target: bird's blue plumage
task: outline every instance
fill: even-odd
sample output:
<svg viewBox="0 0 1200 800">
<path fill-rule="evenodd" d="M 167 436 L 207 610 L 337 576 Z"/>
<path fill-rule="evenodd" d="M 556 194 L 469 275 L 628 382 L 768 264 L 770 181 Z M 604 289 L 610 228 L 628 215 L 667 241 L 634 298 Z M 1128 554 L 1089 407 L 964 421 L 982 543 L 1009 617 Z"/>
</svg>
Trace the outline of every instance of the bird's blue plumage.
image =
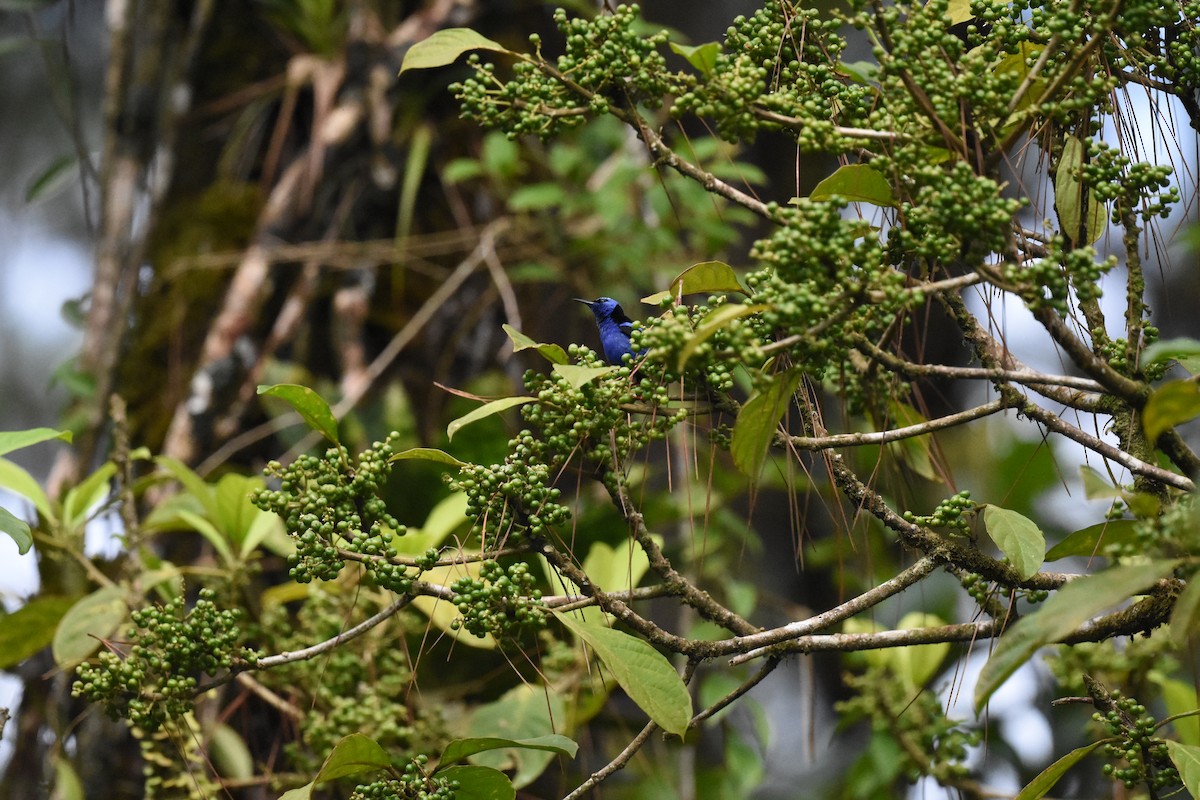
<svg viewBox="0 0 1200 800">
<path fill-rule="evenodd" d="M 621 365 L 624 354 L 633 354 L 630 339 L 632 323 L 616 300 L 608 297 L 601 297 L 593 301 L 576 298 L 579 302 L 589 306 L 595 317 L 605 358 L 610 364 Z"/>
</svg>

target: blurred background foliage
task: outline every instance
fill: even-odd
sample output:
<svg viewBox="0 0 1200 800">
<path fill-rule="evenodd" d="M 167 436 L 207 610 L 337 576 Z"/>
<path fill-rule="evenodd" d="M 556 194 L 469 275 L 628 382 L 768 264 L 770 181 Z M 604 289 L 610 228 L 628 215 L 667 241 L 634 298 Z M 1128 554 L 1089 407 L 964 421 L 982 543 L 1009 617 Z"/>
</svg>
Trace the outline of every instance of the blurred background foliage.
<svg viewBox="0 0 1200 800">
<path fill-rule="evenodd" d="M 30 203 L 47 203 L 63 181 L 73 184 L 80 235 L 95 249 L 95 282 L 68 310 L 81 332 L 79 354 L 57 370 L 76 446 L 58 450 L 46 483 L 58 495 L 99 469 L 115 440 L 176 460 L 175 471 L 138 462 L 147 516 L 140 549 L 94 559 L 101 575 L 126 576 L 131 560 L 162 573 L 142 589 L 167 594 L 179 575 L 212 582 L 228 601 L 251 610 L 254 635 L 274 653 L 326 639 L 387 603 L 384 592 L 346 580 L 303 590 L 286 583 L 285 548 L 268 535 L 253 549 L 224 557 L 214 541 L 235 543 L 247 534 L 205 516 L 204 494 L 229 476 L 258 475 L 266 461 L 314 446 L 287 408 L 258 401 L 257 384 L 289 382 L 312 386 L 341 412 L 344 440 L 352 452 L 395 429 L 398 447 L 443 447 L 468 462 L 501 460 L 513 427 L 498 416 L 478 423 L 448 446 L 446 425 L 485 398 L 513 394 L 534 356 L 512 353 L 503 322 L 542 342 L 595 344 L 591 318 L 572 298 L 612 295 L 635 317 L 651 312 L 637 303 L 692 263 L 722 258 L 736 265 L 757 230 L 749 214 L 655 164 L 630 130 L 607 118 L 546 142 L 509 139 L 462 121 L 446 86 L 467 74 L 465 66 L 396 76 L 406 48 L 441 27 L 468 26 L 517 50 L 536 31 L 552 47 L 551 4 L 526 0 L 224 0 L 96 2 L 8 1 L 9 43 L 30 42 L 4 59 L 42 60 L 54 91 L 13 101 L 22 110 L 57 103 L 66 146 L 27 182 Z M 7 666 L 22 684 L 4 739 L 11 744 L 0 797 L 270 797 L 310 777 L 338 737 L 361 730 L 402 755 L 429 751 L 456 734 L 487 732 L 496 719 L 580 727 L 581 763 L 550 769 L 523 796 L 558 796 L 630 738 L 642 719 L 631 706 L 529 693 L 537 671 L 500 650 L 471 650 L 431 628 L 427 613 L 411 610 L 336 654 L 265 675 L 259 687 L 229 687 L 185 727 L 157 739 L 105 719 L 75 699 L 48 651 Z M 826 607 L 896 574 L 896 549 L 873 521 L 846 519 L 831 486 L 771 467 L 754 493 L 699 434 L 648 453 L 636 483 L 651 529 L 662 532 L 677 563 L 734 609 L 768 625 Z M 743 706 L 682 749 L 653 745 L 604 791 L 608 797 L 890 797 L 901 780 L 884 737 L 852 725 L 831 741 L 834 702 L 847 696 L 839 659 L 829 654 L 786 665 Z M 955 483 L 1029 515 L 1064 478 L 1045 442 L 1020 440 L 994 425 L 982 447 L 977 434 L 942 436 L 937 449 L 858 452 L 859 473 L 876 472 L 880 491 L 926 508 L 947 492 L 940 464 L 955 462 Z M 679 129 L 663 115 L 682 152 L 718 177 L 766 200 L 787 201 L 821 170 L 766 134 L 748 154 L 699 130 Z M 383 495 L 399 521 L 450 540 L 464 532 L 445 520 L 449 495 L 439 469 L 417 461 L 399 463 Z M 41 595 L 78 598 L 104 585 L 83 569 L 85 534 L 63 528 L 39 543 Z M 737 3 L 647 3 L 648 25 L 681 28 L 696 42 L 719 38 Z M 617 547 L 628 539 L 623 523 L 604 503 L 581 503 L 572 536 Z M 954 594 L 925 587 L 920 608 L 944 619 L 955 618 Z M 702 674 L 696 690 L 705 705 L 734 688 L 729 673 Z M 153 494 L 185 466 L 195 477 L 164 511 Z M 128 403 L 121 428 L 98 400 L 112 392 Z M 28 404 L 36 397 L 5 377 L 6 406 Z M 558 642 L 545 638 L 542 667 L 553 670 Z M 877 612 L 893 627 L 907 609 L 896 603 Z M 960 402 L 934 390 L 924 411 Z M 934 319 L 928 346 L 954 350 L 960 343 L 939 341 Z M 559 670 L 579 669 L 571 653 L 560 653 Z M 58 422 L 17 417 L 11 427 Z M 110 36 L 98 42 L 103 5 Z M 105 511 L 95 524 L 120 527 Z"/>
</svg>

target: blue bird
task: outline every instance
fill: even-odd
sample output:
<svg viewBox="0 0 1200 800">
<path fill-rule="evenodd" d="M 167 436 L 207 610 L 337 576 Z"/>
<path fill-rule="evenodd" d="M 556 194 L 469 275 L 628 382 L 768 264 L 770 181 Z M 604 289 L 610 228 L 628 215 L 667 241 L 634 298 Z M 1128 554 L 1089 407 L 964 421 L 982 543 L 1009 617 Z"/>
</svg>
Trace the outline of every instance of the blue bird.
<svg viewBox="0 0 1200 800">
<path fill-rule="evenodd" d="M 579 302 L 584 303 L 592 310 L 599 330 L 602 347 L 605 358 L 612 365 L 622 365 L 624 354 L 633 354 L 630 342 L 632 323 L 617 301 L 608 297 L 601 297 L 593 301 L 574 298 Z"/>
</svg>

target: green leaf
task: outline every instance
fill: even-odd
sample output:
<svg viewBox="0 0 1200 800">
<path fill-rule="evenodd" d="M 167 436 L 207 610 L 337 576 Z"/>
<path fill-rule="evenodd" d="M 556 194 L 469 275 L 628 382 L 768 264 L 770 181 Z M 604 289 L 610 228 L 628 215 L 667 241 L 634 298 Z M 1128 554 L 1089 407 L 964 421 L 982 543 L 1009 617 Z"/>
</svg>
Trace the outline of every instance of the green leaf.
<svg viewBox="0 0 1200 800">
<path fill-rule="evenodd" d="M 1195 373 L 1200 370 L 1200 341 L 1189 338 L 1177 338 L 1175 339 L 1159 341 L 1149 346 L 1141 353 L 1140 362 L 1143 367 L 1169 360 L 1175 360 L 1190 372 Z"/>
<path fill-rule="evenodd" d="M 861 85 L 878 86 L 878 74 L 879 68 L 877 63 L 866 61 L 858 61 L 854 62 L 840 62 L 835 66 L 836 71 L 849 77 L 855 82 Z"/>
<path fill-rule="evenodd" d="M 23 555 L 29 551 L 33 544 L 32 533 L 28 523 L 14 515 L 5 508 L 0 507 L 0 532 L 6 534 L 12 538 L 17 545 L 19 554 Z"/>
<path fill-rule="evenodd" d="M 1023 578 L 1028 578 L 1036 573 L 1041 567 L 1044 560 L 1045 548 L 1044 534 L 1035 523 L 1017 512 L 989 504 L 984 507 L 983 516 L 986 529 L 993 540 Z"/>
<path fill-rule="evenodd" d="M 389 768 L 391 764 L 388 754 L 378 743 L 363 734 L 355 733 L 345 737 L 336 744 L 313 781 L 306 785 L 289 791 L 280 796 L 280 800 L 309 800 L 314 786 L 336 779 Z"/>
<path fill-rule="evenodd" d="M 1052 561 L 1071 556 L 1092 557 L 1097 555 L 1101 544 L 1107 545 L 1131 543 L 1136 540 L 1136 522 L 1132 520 L 1113 520 L 1095 524 L 1071 533 L 1047 552 L 1044 561 Z"/>
<path fill-rule="evenodd" d="M 1090 466 L 1082 466 L 1080 470 L 1085 496 L 1088 500 L 1099 499 L 1120 498 L 1125 495 L 1125 491 L 1119 487 L 1114 486 L 1109 479 Z"/>
<path fill-rule="evenodd" d="M 56 628 L 62 618 L 75 602 L 74 598 L 58 596 L 41 596 L 33 599 L 11 614 L 0 617 L 0 669 L 9 669 L 35 654 L 51 643 Z"/>
<path fill-rule="evenodd" d="M 950 25 L 953 25 L 970 20 L 975 17 L 971 10 L 971 0 L 949 0 L 946 12 L 946 16 Z"/>
<path fill-rule="evenodd" d="M 0 458 L 0 487 L 8 490 L 25 498 L 31 502 L 44 519 L 53 525 L 58 521 L 54 506 L 36 479 L 20 466 L 6 459 Z"/>
<path fill-rule="evenodd" d="M 566 191 L 559 184 L 551 182 L 540 182 L 522 186 L 511 193 L 506 203 L 510 211 L 515 213 L 531 211 L 540 211 L 561 206 L 567 199 Z"/>
<path fill-rule="evenodd" d="M 1043 46 L 1023 41 L 1019 46 L 1018 52 L 1004 56 L 996 64 L 993 71 L 1000 75 L 1010 74 L 1018 87 L 1030 73 L 1030 65 L 1036 62 L 1043 50 Z M 1044 92 L 1046 87 L 1046 80 L 1042 78 L 1035 78 L 1030 88 L 1022 98 L 1020 103 L 1013 112 L 1021 112 L 1036 102 Z"/>
<path fill-rule="evenodd" d="M 614 372 L 618 368 L 614 366 L 598 367 L 589 367 L 566 364 L 554 364 L 552 370 L 567 381 L 573 388 L 580 389 L 585 385 L 607 374 Z"/>
<path fill-rule="evenodd" d="M 338 436 L 338 424 L 328 404 L 315 392 L 307 387 L 294 384 L 277 384 L 268 386 L 259 384 L 256 391 L 259 395 L 279 398 L 288 403 L 304 420 L 312 429 L 317 431 L 335 444 L 340 444 Z"/>
<path fill-rule="evenodd" d="M 449 423 L 447 430 L 448 439 L 452 440 L 455 434 L 462 428 L 473 423 L 513 407 L 536 401 L 533 397 L 520 396 L 503 398 L 489 402 L 465 415 Z"/>
<path fill-rule="evenodd" d="M 81 780 L 71 763 L 63 754 L 59 753 L 53 757 L 55 778 L 53 790 L 50 796 L 56 800 L 85 800 L 86 794 Z"/>
<path fill-rule="evenodd" d="M 785 413 L 800 382 L 802 374 L 797 368 L 773 376 L 767 386 L 755 392 L 739 411 L 732 435 L 731 452 L 734 462 L 741 471 L 753 480 L 757 480 L 779 423 Z"/>
<path fill-rule="evenodd" d="M 1126 600 L 1173 571 L 1176 565 L 1175 561 L 1154 561 L 1142 564 L 1118 566 L 1090 576 L 1069 582 L 1035 612 L 1021 619 L 1001 637 L 992 655 L 981 671 L 974 697 L 976 710 L 980 711 L 997 688 L 1043 646 L 1058 641 L 1100 612 Z"/>
<path fill-rule="evenodd" d="M 438 777 L 457 782 L 459 788 L 454 795 L 455 800 L 515 800 L 515 789 L 512 783 L 504 773 L 487 766 L 457 765 L 438 772 Z"/>
<path fill-rule="evenodd" d="M 552 734 L 556 725 L 561 725 L 566 716 L 566 704 L 559 693 L 542 686 L 525 683 L 519 684 L 491 703 L 476 708 L 470 719 L 469 733 L 479 737 L 498 735 L 506 739 L 528 740 Z M 536 779 L 556 756 L 554 750 L 537 750 L 526 748 L 506 748 L 476 753 L 469 758 L 474 763 L 500 770 L 515 769 L 512 779 L 513 788 L 522 788 Z"/>
<path fill-rule="evenodd" d="M 1179 742 L 1186 745 L 1200 746 L 1200 710 L 1198 706 L 1197 688 L 1194 682 L 1165 677 L 1159 670 L 1153 670 L 1148 677 L 1159 688 L 1167 716 L 1177 717 L 1171 724 Z"/>
<path fill-rule="evenodd" d="M 402 74 L 407 70 L 435 68 L 452 64 L 463 54 L 476 50 L 482 50 L 515 55 L 498 43 L 468 28 L 451 28 L 435 32 L 427 38 L 413 45 L 406 53 L 398 74 Z"/>
<path fill-rule="evenodd" d="M 1068 770 L 1105 743 L 1112 741 L 1111 739 L 1104 739 L 1073 750 L 1056 761 L 1048 767 L 1021 790 L 1014 800 L 1039 800 L 1055 785 Z"/>
<path fill-rule="evenodd" d="M 1186 652 L 1189 640 L 1195 638 L 1200 632 L 1200 579 L 1193 577 L 1188 583 L 1177 599 L 1171 617 L 1170 627 L 1172 638 L 1181 649 Z"/>
<path fill-rule="evenodd" d="M 1091 188 L 1084 193 L 1079 174 L 1083 161 L 1085 149 L 1081 139 L 1069 134 L 1065 140 L 1055 179 L 1055 205 L 1064 235 L 1078 246 L 1088 245 L 1098 240 L 1107 227 L 1108 216 L 1105 203 L 1099 200 Z M 1076 241 L 1080 235 L 1085 203 L 1087 214 L 1086 227 L 1082 227 L 1084 240 Z"/>
<path fill-rule="evenodd" d="M 508 324 L 503 324 L 502 327 L 513 343 L 514 353 L 529 349 L 534 349 L 552 364 L 569 364 L 569 359 L 566 353 L 560 345 L 551 343 L 539 343 Z"/>
<path fill-rule="evenodd" d="M 718 42 L 710 42 L 693 46 L 684 45 L 673 42 L 669 42 L 670 49 L 677 54 L 682 56 L 695 68 L 706 75 L 712 75 L 716 60 L 722 49 L 722 45 Z"/>
<path fill-rule="evenodd" d="M 921 477 L 932 482 L 941 482 L 941 478 L 934 466 L 931 437 L 927 435 L 909 437 L 887 444 L 889 451 L 899 460 Z M 928 421 L 918 410 L 906 403 L 892 400 L 888 405 L 890 420 L 887 424 L 893 424 L 897 427 L 907 427 L 924 423 Z"/>
<path fill-rule="evenodd" d="M 896 672 L 914 689 L 923 686 L 935 675 L 951 649 L 951 644 L 947 642 L 920 645 L 910 645 L 886 650 L 894 659 L 893 665 Z M 945 621 L 935 615 L 918 612 L 911 612 L 904 615 L 897 624 L 897 630 L 936 628 L 946 625 Z"/>
<path fill-rule="evenodd" d="M 187 526 L 198 533 L 213 546 L 224 563 L 230 565 L 235 562 L 234 555 L 226 536 L 219 531 L 209 520 L 205 518 L 186 510 L 179 510 L 178 516 Z"/>
<path fill-rule="evenodd" d="M 116 465 L 110 462 L 103 465 L 66 493 L 63 500 L 62 513 L 63 523 L 69 527 L 78 529 L 85 523 L 92 509 L 111 493 L 110 481 L 116 472 Z"/>
<path fill-rule="evenodd" d="M 421 448 L 412 448 L 393 455 L 389 458 L 389 463 L 404 460 L 424 460 L 456 467 L 463 467 L 466 463 L 439 449 L 419 447 Z"/>
<path fill-rule="evenodd" d="M 1194 797 L 1200 797 L 1200 747 L 1186 745 L 1170 740 L 1166 740 L 1166 744 L 1170 758 L 1179 772 L 1182 783 L 1189 793 Z"/>
<path fill-rule="evenodd" d="M 687 729 L 691 716 L 691 698 L 680 676 L 665 657 L 643 640 L 608 627 L 574 619 L 567 613 L 556 613 L 560 622 L 593 649 L 624 691 L 656 723 L 667 732 L 683 736 Z"/>
<path fill-rule="evenodd" d="M 574 759 L 579 746 L 567 737 L 555 733 L 531 738 L 518 740 L 499 737 L 488 737 L 457 739 L 447 744 L 439 759 L 438 766 L 439 770 L 446 766 L 460 762 L 477 753 L 504 748 L 518 748 L 552 752 Z"/>
<path fill-rule="evenodd" d="M 78 163 L 77 157 L 73 154 L 67 154 L 57 157 L 52 163 L 28 184 L 25 194 L 25 203 L 32 203 L 40 199 L 52 196 L 66 186 L 75 173 Z"/>
<path fill-rule="evenodd" d="M 253 777 L 255 768 L 254 759 L 244 739 L 231 726 L 221 723 L 207 730 L 208 753 L 218 774 L 223 778 L 228 778 L 248 780 Z"/>
<path fill-rule="evenodd" d="M 898 205 L 891 186 L 884 175 L 874 168 L 865 164 L 842 165 L 831 175 L 819 183 L 810 194 L 810 199 L 817 201 L 825 201 L 837 195 L 852 202 L 864 202 L 886 207 L 894 207 Z"/>
<path fill-rule="evenodd" d="M 697 293 L 716 293 L 725 292 L 740 293 L 747 296 L 750 294 L 738 281 L 736 273 L 730 265 L 716 260 L 695 264 L 682 272 L 672 281 L 668 290 L 642 298 L 641 302 L 652 305 L 656 305 L 669 298 L 677 299 L 685 295 Z"/>
<path fill-rule="evenodd" d="M 724 305 L 708 313 L 700 322 L 680 352 L 677 364 L 677 369 L 682 371 L 690 358 L 702 344 L 720 330 L 731 325 L 737 319 L 754 314 L 767 309 L 769 305 Z"/>
<path fill-rule="evenodd" d="M 42 427 L 20 431 L 6 431 L 0 432 L 0 456 L 4 455 L 15 450 L 53 439 L 60 439 L 69 443 L 72 441 L 72 433 L 66 430 L 62 431 Z"/>
<path fill-rule="evenodd" d="M 1200 384 L 1193 380 L 1167 382 L 1153 391 L 1142 411 L 1142 423 L 1149 443 L 1155 443 L 1162 434 L 1174 426 L 1191 420 L 1200 415 Z"/>
<path fill-rule="evenodd" d="M 119 586 L 103 587 L 80 599 L 63 615 L 52 637 L 52 650 L 55 662 L 61 669 L 68 670 L 93 655 L 101 646 L 102 640 L 109 639 L 128 618 L 129 611 L 124 598 L 124 590 Z"/>
</svg>

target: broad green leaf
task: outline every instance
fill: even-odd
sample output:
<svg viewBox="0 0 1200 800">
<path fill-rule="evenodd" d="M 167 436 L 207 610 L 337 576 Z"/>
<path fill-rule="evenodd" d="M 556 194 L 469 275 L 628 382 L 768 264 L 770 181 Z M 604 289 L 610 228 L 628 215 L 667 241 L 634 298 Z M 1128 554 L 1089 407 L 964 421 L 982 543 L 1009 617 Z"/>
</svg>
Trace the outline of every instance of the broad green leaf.
<svg viewBox="0 0 1200 800">
<path fill-rule="evenodd" d="M 755 392 L 739 411 L 732 435 L 731 452 L 734 462 L 741 471 L 753 480 L 757 480 L 779 423 L 785 413 L 800 382 L 802 374 L 797 368 L 773 376 L 767 386 Z"/>
<path fill-rule="evenodd" d="M 1090 576 L 1072 581 L 1059 590 L 1036 611 L 1022 618 L 1000 638 L 991 656 L 982 669 L 975 691 L 975 708 L 980 712 L 997 688 L 1043 646 L 1056 642 L 1102 611 L 1126 600 L 1172 572 L 1176 564 L 1172 561 L 1153 561 L 1142 564 L 1118 566 Z"/>
<path fill-rule="evenodd" d="M 1200 415 L 1200 384 L 1193 380 L 1167 382 L 1153 391 L 1142 411 L 1142 422 L 1148 441 L 1153 444 L 1165 432 L 1176 425 L 1189 421 Z"/>
<path fill-rule="evenodd" d="M 176 459 L 166 456 L 160 456 L 155 459 L 155 463 L 171 474 L 203 508 L 205 516 L 209 519 L 214 519 L 218 517 L 219 511 L 213 487 L 186 465 Z"/>
<path fill-rule="evenodd" d="M 691 716 L 691 698 L 681 678 L 669 661 L 649 644 L 641 639 L 611 628 L 574 619 L 567 613 L 557 613 L 559 621 L 594 650 L 608 670 L 633 701 L 667 732 L 683 736 L 687 729 Z"/>
<path fill-rule="evenodd" d="M 239 549 L 239 556 L 243 561 L 261 545 L 278 554 L 289 553 L 294 546 L 293 541 L 285 533 L 282 519 L 274 513 L 258 510 L 258 514 L 254 518 L 241 541 Z"/>
<path fill-rule="evenodd" d="M 1026 42 L 1022 42 L 1017 53 L 1006 55 L 998 61 L 994 69 L 997 74 L 1011 74 L 1015 79 L 1015 85 L 1020 85 L 1029 74 L 1030 64 L 1035 63 L 1042 51 L 1042 46 Z M 1039 77 L 1034 80 L 1029 90 L 1022 98 L 1020 103 L 1014 111 L 1021 112 L 1035 103 L 1044 92 L 1047 84 L 1045 78 Z"/>
<path fill-rule="evenodd" d="M 110 462 L 103 465 L 66 493 L 63 500 L 63 523 L 72 528 L 78 528 L 83 525 L 92 509 L 111 493 L 110 481 L 116 472 L 116 465 Z"/>
<path fill-rule="evenodd" d="M 1167 716 L 1178 717 L 1171 723 L 1179 743 L 1200 747 L 1200 703 L 1197 696 L 1197 688 L 1194 682 L 1165 677 L 1159 671 L 1152 671 L 1149 676 L 1150 680 L 1159 688 Z"/>
<path fill-rule="evenodd" d="M 294 384 L 277 384 L 273 385 L 259 385 L 256 390 L 259 395 L 279 398 L 289 404 L 304 420 L 312 429 L 322 434 L 334 444 L 341 444 L 338 435 L 338 424 L 327 402 L 310 388 Z"/>
<path fill-rule="evenodd" d="M 950 26 L 973 19 L 974 15 L 971 10 L 971 0 L 949 0 L 946 12 L 946 16 Z"/>
<path fill-rule="evenodd" d="M 1166 740 L 1166 744 L 1170 758 L 1179 772 L 1182 783 L 1192 797 L 1200 797 L 1200 747 L 1186 745 L 1170 740 Z"/>
<path fill-rule="evenodd" d="M 309 800 L 316 785 L 340 778 L 386 769 L 392 764 L 386 751 L 376 742 L 363 734 L 355 733 L 345 737 L 336 744 L 313 781 L 306 785 L 289 791 L 280 796 L 280 800 Z"/>
<path fill-rule="evenodd" d="M 891 186 L 884 175 L 868 164 L 851 164 L 841 166 L 831 175 L 819 183 L 810 194 L 810 199 L 818 201 L 828 200 L 834 196 L 839 196 L 852 202 L 864 202 L 886 207 L 896 207 L 897 202 Z"/>
<path fill-rule="evenodd" d="M 129 611 L 124 598 L 124 591 L 119 585 L 100 588 L 73 604 L 60 620 L 52 640 L 52 650 L 55 662 L 61 669 L 68 670 L 93 655 L 100 647 L 103 640 L 109 639 L 128 618 Z"/>
<path fill-rule="evenodd" d="M 1194 576 L 1188 583 L 1177 599 L 1172 612 L 1170 625 L 1172 638 L 1182 651 L 1186 652 L 1189 639 L 1195 638 L 1200 632 L 1200 579 Z"/>
<path fill-rule="evenodd" d="M 76 173 L 78 166 L 78 158 L 73 154 L 66 154 L 58 157 L 44 170 L 28 184 L 25 194 L 25 203 L 31 203 L 53 195 L 67 186 L 70 180 Z"/>
<path fill-rule="evenodd" d="M 438 772 L 438 777 L 456 782 L 459 787 L 454 795 L 455 800 L 515 800 L 515 787 L 505 774 L 489 767 L 469 765 L 455 765 Z"/>
<path fill-rule="evenodd" d="M 1092 557 L 1098 555 L 1101 545 L 1108 545 L 1130 543 L 1136 540 L 1136 522 L 1132 520 L 1113 520 L 1096 524 L 1071 533 L 1046 553 L 1045 560 L 1052 561 L 1071 556 Z"/>
<path fill-rule="evenodd" d="M 565 702 L 559 693 L 542 686 L 525 683 L 515 686 L 498 699 L 475 709 L 470 718 L 469 732 L 477 737 L 496 736 L 516 740 L 528 740 L 552 734 L 557 726 L 561 728 L 566 718 Z M 471 756 L 472 763 L 501 770 L 516 769 L 511 782 L 515 788 L 522 788 L 537 778 L 554 758 L 554 750 L 537 750 L 526 748 L 506 748 L 477 753 Z"/>
<path fill-rule="evenodd" d="M 919 476 L 932 482 L 943 482 L 934 466 L 933 461 L 931 437 L 926 435 L 908 437 L 888 444 L 889 451 Z M 921 424 L 928 421 L 918 410 L 905 402 L 893 401 L 888 404 L 889 418 L 887 424 L 897 427 L 905 427 Z"/>
<path fill-rule="evenodd" d="M 33 536 L 28 523 L 12 514 L 6 509 L 0 506 L 0 533 L 6 534 L 13 539 L 17 546 L 19 554 L 23 555 L 29 551 L 33 544 Z"/>
<path fill-rule="evenodd" d="M 45 427 L 18 431 L 6 431 L 0 432 L 0 456 L 5 455 L 10 452 L 53 439 L 59 439 L 69 443 L 73 440 L 71 431 L 59 431 Z"/>
<path fill-rule="evenodd" d="M 465 415 L 449 423 L 447 430 L 448 439 L 452 439 L 457 432 L 464 427 L 480 420 L 501 412 L 513 407 L 536 401 L 533 397 L 520 396 L 503 398 L 489 402 Z"/>
<path fill-rule="evenodd" d="M 51 643 L 56 628 L 62 618 L 75 602 L 74 598 L 58 596 L 35 597 L 13 613 L 0 618 L 0 669 L 9 669 L 35 654 Z"/>
<path fill-rule="evenodd" d="M 1084 192 L 1079 176 L 1085 149 L 1084 145 L 1078 137 L 1067 135 L 1055 178 L 1055 205 L 1064 235 L 1078 246 L 1088 245 L 1098 240 L 1106 229 L 1108 217 L 1105 203 L 1099 200 L 1091 188 Z M 1083 241 L 1077 241 L 1082 225 L 1083 227 Z M 1085 202 L 1087 217 L 1085 226 L 1083 217 Z"/>
<path fill-rule="evenodd" d="M 240 547 L 253 523 L 263 512 L 251 502 L 251 493 L 266 486 L 261 476 L 245 475 L 231 472 L 221 476 L 214 488 L 214 495 L 217 507 L 217 517 L 213 520 L 228 540 Z"/>
<path fill-rule="evenodd" d="M 86 794 L 81 780 L 67 757 L 60 752 L 53 757 L 55 780 L 53 790 L 50 796 L 55 800 L 85 800 Z"/>
<path fill-rule="evenodd" d="M 207 751 L 218 774 L 223 778 L 244 779 L 253 778 L 255 768 L 254 758 L 241 735 L 228 725 L 221 723 L 206 731 L 208 745 Z"/>
<path fill-rule="evenodd" d="M 922 645 L 912 645 L 888 649 L 895 658 L 895 671 L 913 688 L 923 687 L 934 676 L 951 649 L 951 644 L 947 642 Z M 902 617 L 897 625 L 897 630 L 909 630 L 941 627 L 946 624 L 939 616 L 919 612 L 910 612 Z"/>
<path fill-rule="evenodd" d="M 665 300 L 695 293 L 709 293 L 734 292 L 749 296 L 749 292 L 741 285 L 733 268 L 724 262 L 709 261 L 696 264 L 683 271 L 672 281 L 668 290 L 642 298 L 641 302 L 652 305 L 657 305 Z"/>
<path fill-rule="evenodd" d="M 447 744 L 438 761 L 438 769 L 460 762 L 477 753 L 504 748 L 518 748 L 552 752 L 574 759 L 579 746 L 572 740 L 559 734 L 548 734 L 520 740 L 497 737 L 489 737 L 458 739 Z"/>
<path fill-rule="evenodd" d="M 589 367 L 567 364 L 554 364 L 552 370 L 567 381 L 573 388 L 578 389 L 595 380 L 616 370 L 616 366 L 596 367 Z"/>
<path fill-rule="evenodd" d="M 1115 486 L 1103 475 L 1091 467 L 1083 466 L 1080 470 L 1085 496 L 1088 500 L 1097 499 L 1120 498 L 1126 494 L 1122 488 Z"/>
<path fill-rule="evenodd" d="M 513 343 L 513 352 L 519 352 L 528 349 L 534 349 L 552 364 L 569 364 L 569 359 L 566 353 L 560 345 L 551 343 L 539 343 L 506 323 L 501 326 Z"/>
<path fill-rule="evenodd" d="M 425 460 L 450 466 L 461 467 L 467 464 L 440 449 L 420 447 L 422 448 L 412 448 L 393 455 L 389 458 L 389 463 L 404 460 Z"/>
<path fill-rule="evenodd" d="M 178 518 L 190 528 L 198 533 L 211 544 L 225 564 L 230 565 L 235 562 L 234 555 L 226 536 L 221 532 L 207 519 L 191 512 L 186 510 L 179 510 Z"/>
<path fill-rule="evenodd" d="M 840 62 L 835 66 L 836 71 L 849 77 L 857 83 L 863 85 L 878 86 L 878 63 L 866 61 L 857 61 L 855 62 Z"/>
<path fill-rule="evenodd" d="M 1045 548 L 1044 534 L 1035 523 L 1017 512 L 990 504 L 984 506 L 983 517 L 986 529 L 992 539 L 1023 578 L 1029 578 L 1040 569 L 1044 560 Z"/>
<path fill-rule="evenodd" d="M 1040 800 L 1062 777 L 1068 770 L 1105 743 L 1113 740 L 1106 739 L 1090 743 L 1085 746 L 1073 750 L 1056 761 L 1048 767 L 1021 790 L 1014 800 Z"/>
<path fill-rule="evenodd" d="M 710 42 L 693 46 L 682 45 L 674 42 L 669 42 L 669 46 L 672 51 L 682 56 L 694 67 L 705 75 L 712 75 L 716 60 L 721 51 L 722 47 L 719 42 Z"/>
<path fill-rule="evenodd" d="M 724 305 L 710 312 L 702 319 L 680 352 L 677 363 L 677 369 L 682 371 L 687 362 L 700 346 L 717 332 L 722 329 L 730 326 L 737 319 L 754 314 L 767 309 L 768 305 Z"/>
<path fill-rule="evenodd" d="M 559 207 L 569 198 L 562 186 L 553 182 L 541 182 L 522 186 L 512 192 L 505 202 L 510 211 L 515 213 L 540 211 Z"/>
<path fill-rule="evenodd" d="M 36 479 L 20 466 L 4 458 L 0 458 L 0 487 L 8 490 L 23 497 L 31 502 L 43 518 L 53 525 L 58 521 L 55 504 L 52 503 Z"/>
<path fill-rule="evenodd" d="M 407 70 L 435 68 L 452 64 L 462 55 L 470 51 L 481 50 L 511 54 L 511 52 L 496 42 L 468 28 L 451 28 L 435 32 L 427 38 L 415 44 L 406 52 L 399 74 L 403 74 Z"/>
<path fill-rule="evenodd" d="M 1175 360 L 1190 372 L 1195 373 L 1200 372 L 1200 341 L 1189 338 L 1177 338 L 1156 342 L 1149 346 L 1142 352 L 1140 361 L 1143 366 L 1149 365 L 1169 360 Z"/>
</svg>

